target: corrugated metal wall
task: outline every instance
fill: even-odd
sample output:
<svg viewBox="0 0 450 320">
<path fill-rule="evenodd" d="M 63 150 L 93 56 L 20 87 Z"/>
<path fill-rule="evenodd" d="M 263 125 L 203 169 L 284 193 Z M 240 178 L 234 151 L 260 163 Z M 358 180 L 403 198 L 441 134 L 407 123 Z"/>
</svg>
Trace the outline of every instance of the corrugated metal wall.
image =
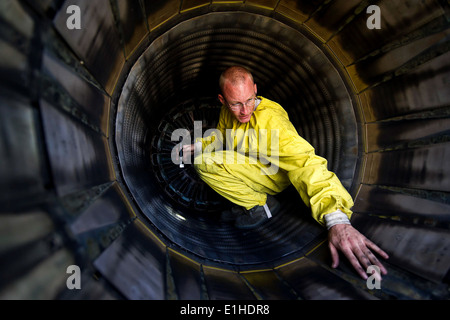
<svg viewBox="0 0 450 320">
<path fill-rule="evenodd" d="M 306 1 L 272 0 L 232 1 L 176 0 L 19 1 L 0 1 L 0 191 L 0 297 L 39 299 L 411 299 L 440 299 L 449 298 L 450 232 L 449 109 L 450 98 L 449 9 L 448 1 Z M 226 227 L 222 236 L 229 249 L 211 249 L 215 232 L 205 232 L 216 224 L 203 215 L 196 217 L 165 198 L 155 185 L 148 187 L 155 179 L 147 148 L 169 106 L 187 105 L 190 91 L 195 102 L 209 97 L 221 68 L 236 63 L 246 64 L 255 72 L 261 94 L 281 100 L 301 133 L 329 160 L 355 198 L 353 225 L 391 254 L 381 290 L 370 290 L 346 264 L 332 270 L 323 230 L 306 218 L 287 214 L 274 221 L 267 233 L 236 235 Z M 67 266 L 77 264 L 82 269 L 82 290 L 67 290 Z M 367 6 L 377 4 L 381 10 L 381 29 L 367 29 Z M 81 8 L 81 31 L 67 28 L 69 4 Z M 285 212 L 300 208 L 298 202 L 286 202 Z M 253 262 L 248 264 L 239 257 L 239 250 L 249 254 Z M 143 198 L 157 201 L 154 207 L 143 207 Z M 238 242 L 247 238 L 255 242 L 251 246 Z M 188 222 L 173 220 L 177 213 Z"/>
</svg>

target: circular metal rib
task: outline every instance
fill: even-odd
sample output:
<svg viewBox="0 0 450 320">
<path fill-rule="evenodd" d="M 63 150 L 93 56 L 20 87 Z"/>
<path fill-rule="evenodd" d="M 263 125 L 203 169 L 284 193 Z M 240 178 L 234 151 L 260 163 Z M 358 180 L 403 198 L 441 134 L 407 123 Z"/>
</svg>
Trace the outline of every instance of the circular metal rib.
<svg viewBox="0 0 450 320">
<path fill-rule="evenodd" d="M 208 14 L 179 24 L 154 41 L 143 53 L 131 70 L 119 101 L 116 125 L 116 142 L 123 175 L 131 192 L 145 214 L 158 229 L 179 246 L 203 258 L 226 263 L 249 265 L 274 261 L 290 254 L 301 253 L 322 230 L 308 216 L 306 207 L 298 201 L 283 203 L 281 215 L 263 228 L 245 233 L 235 230 L 233 226 L 221 224 L 218 220 L 220 210 L 227 206 L 209 187 L 197 178 L 191 165 L 182 170 L 171 160 L 170 155 L 178 141 L 171 141 L 172 132 L 177 129 L 193 130 L 193 120 L 202 121 L 204 129 L 216 127 L 220 105 L 217 100 L 219 75 L 228 65 L 243 64 L 253 71 L 259 94 L 278 102 L 287 110 L 299 132 L 315 146 L 318 154 L 325 156 L 329 161 L 329 168 L 337 173 L 344 182 L 352 181 L 356 164 L 357 141 L 356 121 L 350 96 L 343 81 L 330 61 L 315 44 L 298 31 L 271 19 L 252 14 L 232 13 Z M 312 229 L 306 236 L 292 231 L 292 225 L 301 229 L 307 225 Z M 239 27 L 230 27 L 229 20 L 239 21 Z M 274 237 L 280 245 L 272 246 Z M 343 170 L 342 162 L 346 163 L 347 170 Z M 296 203 L 297 208 L 292 209 L 292 203 Z M 288 195 L 288 190 L 280 199 Z"/>
</svg>

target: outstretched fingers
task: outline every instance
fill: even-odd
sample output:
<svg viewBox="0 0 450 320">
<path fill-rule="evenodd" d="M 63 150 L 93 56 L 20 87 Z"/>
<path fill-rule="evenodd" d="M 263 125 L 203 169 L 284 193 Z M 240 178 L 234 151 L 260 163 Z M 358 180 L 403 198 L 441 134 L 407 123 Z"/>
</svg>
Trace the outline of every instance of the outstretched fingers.
<svg viewBox="0 0 450 320">
<path fill-rule="evenodd" d="M 359 247 L 355 245 L 345 247 L 341 249 L 343 253 L 357 272 L 363 279 L 367 279 L 368 277 L 365 271 L 370 264 L 369 265 L 369 260 L 359 248 Z"/>
<path fill-rule="evenodd" d="M 357 272 L 363 279 L 368 279 L 369 266 L 378 266 L 380 274 L 374 275 L 381 280 L 381 274 L 387 274 L 387 270 L 375 255 L 374 252 L 385 259 L 389 258 L 388 254 L 350 225 L 336 225 L 330 229 L 329 238 L 329 246 L 332 258 L 332 267 L 335 268 L 339 265 L 338 250 L 342 252 Z"/>
<path fill-rule="evenodd" d="M 328 244 L 332 259 L 332 268 L 337 268 L 339 264 L 339 255 L 338 251 L 334 245 L 330 242 Z"/>
<path fill-rule="evenodd" d="M 365 240 L 366 246 L 384 259 L 388 259 L 389 255 L 374 243 L 368 239 L 366 238 Z M 377 265 L 380 269 L 381 273 L 385 275 L 387 274 L 387 270 L 374 254 L 369 250 L 368 251 L 368 255 L 369 255 L 371 259 L 370 260 L 372 263 L 372 265 Z"/>
</svg>

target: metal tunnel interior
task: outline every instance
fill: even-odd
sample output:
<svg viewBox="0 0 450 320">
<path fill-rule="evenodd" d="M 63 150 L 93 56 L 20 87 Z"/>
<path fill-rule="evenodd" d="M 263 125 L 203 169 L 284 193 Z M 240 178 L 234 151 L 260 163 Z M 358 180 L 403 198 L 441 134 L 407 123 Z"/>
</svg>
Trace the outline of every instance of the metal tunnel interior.
<svg viewBox="0 0 450 320">
<path fill-rule="evenodd" d="M 347 0 L 329 1 L 256 0 L 240 1 L 174 0 L 160 1 L 82 0 L 6 0 L 0 2 L 0 191 L 0 299 L 285 299 L 450 299 L 450 141 L 450 3 L 444 0 L 376 1 Z M 343 258 L 338 269 L 332 269 L 326 230 L 315 222 L 293 187 L 276 196 L 282 204 L 281 213 L 256 230 L 242 231 L 218 220 L 220 211 L 230 205 L 199 180 L 190 164 L 181 169 L 171 162 L 170 154 L 177 141 L 170 141 L 173 130 L 187 127 L 194 139 L 194 121 L 202 121 L 201 134 L 216 126 L 220 104 L 217 98 L 219 74 L 228 66 L 241 64 L 252 70 L 259 94 L 283 105 L 298 131 L 328 162 L 329 169 L 336 173 L 355 200 L 352 224 L 391 255 L 384 263 L 388 270 L 379 289 L 370 289 Z M 67 266 L 78 265 L 81 271 L 81 290 L 67 288 Z M 380 7 L 381 29 L 372 29 L 367 26 L 369 4 Z M 69 29 L 70 4 L 80 7 L 81 29 Z"/>
</svg>

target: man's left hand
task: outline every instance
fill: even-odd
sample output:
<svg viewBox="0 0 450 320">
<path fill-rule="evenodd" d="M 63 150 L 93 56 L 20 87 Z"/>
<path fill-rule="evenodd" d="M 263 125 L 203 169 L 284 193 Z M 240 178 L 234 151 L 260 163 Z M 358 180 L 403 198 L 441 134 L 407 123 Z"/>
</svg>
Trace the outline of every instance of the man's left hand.
<svg viewBox="0 0 450 320">
<path fill-rule="evenodd" d="M 386 275 L 387 271 L 371 250 L 372 250 L 380 256 L 385 259 L 389 258 L 388 254 L 381 249 L 375 244 L 363 235 L 352 226 L 348 224 L 337 224 L 329 229 L 328 237 L 330 250 L 332 258 L 332 267 L 335 268 L 339 265 L 339 257 L 338 250 L 344 254 L 361 277 L 364 279 L 368 278 L 366 271 L 370 265 L 375 265 L 379 267 L 381 274 Z"/>
</svg>

